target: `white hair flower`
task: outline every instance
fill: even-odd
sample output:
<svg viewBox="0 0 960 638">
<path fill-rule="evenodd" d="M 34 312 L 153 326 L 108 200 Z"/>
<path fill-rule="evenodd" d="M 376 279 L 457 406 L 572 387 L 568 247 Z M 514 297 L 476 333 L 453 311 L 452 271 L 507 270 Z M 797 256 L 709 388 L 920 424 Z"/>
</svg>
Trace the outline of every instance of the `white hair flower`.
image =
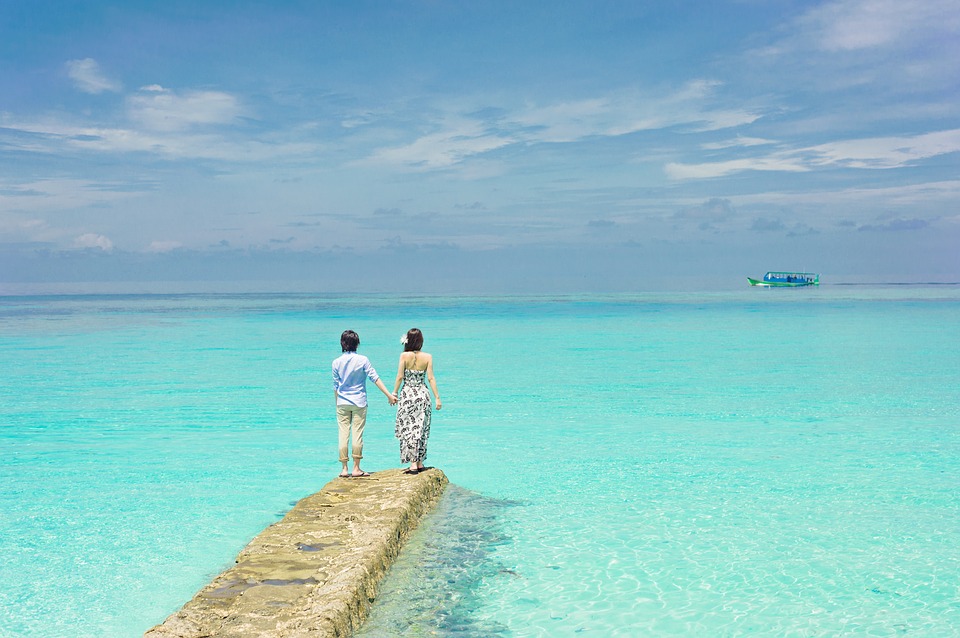
<svg viewBox="0 0 960 638">
<path fill-rule="evenodd" d="M 408 342 L 408 338 L 406 334 L 405 334 L 401 337 L 400 342 L 401 344 L 405 346 Z"/>
</svg>

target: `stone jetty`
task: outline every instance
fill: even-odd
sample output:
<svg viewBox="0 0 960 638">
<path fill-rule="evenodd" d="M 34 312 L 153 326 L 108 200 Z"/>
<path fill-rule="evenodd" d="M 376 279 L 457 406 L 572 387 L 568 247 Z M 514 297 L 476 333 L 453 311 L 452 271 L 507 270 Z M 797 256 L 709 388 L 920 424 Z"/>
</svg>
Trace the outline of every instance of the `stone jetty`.
<svg viewBox="0 0 960 638">
<path fill-rule="evenodd" d="M 318 492 L 299 501 L 283 519 L 264 530 L 239 553 L 235 565 L 218 576 L 181 609 L 145 633 L 145 638 L 241 638 L 346 637 L 358 628 L 377 592 L 379 582 L 397 555 L 404 541 L 425 513 L 433 507 L 449 481 L 439 469 L 431 469 L 414 476 L 405 474 L 400 470 L 381 471 L 364 478 L 334 479 Z"/>
</svg>

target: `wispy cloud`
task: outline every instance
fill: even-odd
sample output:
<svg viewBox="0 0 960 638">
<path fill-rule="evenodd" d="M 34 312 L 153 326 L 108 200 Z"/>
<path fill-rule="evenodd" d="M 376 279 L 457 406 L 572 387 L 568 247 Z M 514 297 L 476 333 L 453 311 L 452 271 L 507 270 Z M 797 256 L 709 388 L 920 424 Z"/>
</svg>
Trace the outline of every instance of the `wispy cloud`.
<svg viewBox="0 0 960 638">
<path fill-rule="evenodd" d="M 593 138 L 621 136 L 639 132 L 679 127 L 698 132 L 726 129 L 755 122 L 761 114 L 750 109 L 717 107 L 712 104 L 716 99 L 714 93 L 721 83 L 696 79 L 674 91 L 663 94 L 622 91 L 605 96 L 541 105 L 526 105 L 513 109 L 497 106 L 474 107 L 442 116 L 435 124 L 436 131 L 421 136 L 407 144 L 381 148 L 373 153 L 368 161 L 425 169 L 445 168 L 510 145 L 547 143 L 554 144 L 575 143 Z M 484 117 L 470 115 L 477 112 L 496 115 Z"/>
<path fill-rule="evenodd" d="M 759 113 L 748 109 L 717 107 L 712 104 L 715 100 L 715 92 L 721 83 L 708 80 L 692 80 L 676 90 L 662 93 L 656 92 L 623 91 L 604 97 L 523 109 L 504 118 L 523 126 L 525 140 L 541 142 L 572 142 L 591 137 L 611 137 L 644 131 L 683 126 L 699 132 L 725 129 L 753 122 L 760 117 Z"/>
<path fill-rule="evenodd" d="M 664 170 L 668 177 L 678 180 L 715 178 L 746 171 L 765 171 L 802 172 L 810 170 L 799 158 L 789 157 L 784 152 L 775 155 L 696 164 L 688 164 L 672 162 L 665 165 Z"/>
<path fill-rule="evenodd" d="M 46 118 L 37 120 L 23 119 L 0 115 L 0 127 L 27 135 L 5 142 L 9 149 L 40 153 L 59 154 L 65 151 L 83 151 L 105 153 L 124 153 L 141 152 L 173 159 L 207 159 L 231 162 L 245 162 L 296 158 L 318 153 L 318 144 L 310 142 L 291 142 L 280 139 L 259 139 L 241 135 L 231 136 L 219 131 L 200 131 L 182 130 L 188 125 L 183 118 L 175 125 L 172 119 L 167 121 L 168 130 L 143 127 L 116 128 L 72 123 L 65 119 Z M 207 116 L 193 115 L 194 121 L 203 121 Z"/>
<path fill-rule="evenodd" d="M 179 241 L 165 240 L 157 240 L 151 242 L 147 248 L 147 252 L 156 253 L 167 253 L 182 248 L 183 244 Z"/>
<path fill-rule="evenodd" d="M 236 96 L 224 92 L 214 91 L 189 91 L 178 93 L 157 85 L 150 85 L 127 98 L 128 114 L 131 120 L 140 124 L 149 130 L 162 131 L 178 131 L 199 125 L 222 125 L 234 123 L 244 112 Z"/>
<path fill-rule="evenodd" d="M 735 138 L 719 142 L 705 143 L 700 146 L 705 150 L 718 150 L 741 147 L 749 147 L 776 144 L 776 141 L 767 139 L 743 136 L 738 136 Z"/>
<path fill-rule="evenodd" d="M 755 218 L 750 225 L 751 230 L 759 232 L 773 232 L 786 230 L 785 224 L 778 218 L 771 219 L 765 218 Z"/>
<path fill-rule="evenodd" d="M 7 129 L 3 141 L 5 149 L 55 155 L 80 152 L 113 154 L 144 153 L 170 159 L 197 159 L 230 162 L 247 162 L 289 160 L 315 155 L 319 148 L 317 143 L 299 140 L 296 130 L 258 134 L 244 128 L 243 118 L 249 114 L 239 98 L 227 92 L 207 90 L 189 90 L 177 91 L 151 84 L 127 96 L 124 101 L 127 126 L 107 126 L 83 121 L 89 117 L 83 113 L 56 114 L 39 117 L 20 117 L 0 112 L 0 133 Z M 89 72 L 91 65 L 80 65 Z"/>
<path fill-rule="evenodd" d="M 101 70 L 98 63 L 92 58 L 68 60 L 65 65 L 69 76 L 79 90 L 92 94 L 97 94 L 105 92 L 116 92 L 121 90 L 122 86 L 119 82 L 108 78 Z"/>
<path fill-rule="evenodd" d="M 722 198 L 712 198 L 696 206 L 686 207 L 676 212 L 673 216 L 674 220 L 685 223 L 693 223 L 701 230 L 714 230 L 735 216 L 736 212 L 731 200 Z"/>
<path fill-rule="evenodd" d="M 831 224 L 835 223 L 837 211 L 843 211 L 845 223 L 849 227 L 876 223 L 876 210 L 896 211 L 901 215 L 915 214 L 918 209 L 931 211 L 930 218 L 937 217 L 939 221 L 947 221 L 950 217 L 934 211 L 954 210 L 960 198 L 960 180 L 892 185 L 886 184 L 874 187 L 832 188 L 827 183 L 818 188 L 808 188 L 785 191 L 775 191 L 767 190 L 751 194 L 742 194 L 736 197 L 737 206 L 758 210 L 768 210 L 772 207 L 797 211 L 802 210 L 808 216 L 822 222 L 829 220 Z"/>
<path fill-rule="evenodd" d="M 919 230 L 928 227 L 930 223 L 925 219 L 911 218 L 909 219 L 896 219 L 888 221 L 870 224 L 864 224 L 857 229 L 863 232 L 877 231 L 882 232 L 898 232 Z"/>
<path fill-rule="evenodd" d="M 35 241 L 47 239 L 44 235 L 47 231 L 49 227 L 45 220 L 32 217 L 18 218 L 8 213 L 9 214 L 0 217 L 0 237 L 4 241 Z"/>
<path fill-rule="evenodd" d="M 74 242 L 74 246 L 78 248 L 96 248 L 108 252 L 112 251 L 113 247 L 113 242 L 107 237 L 101 234 L 93 233 L 85 233 L 75 238 Z"/>
<path fill-rule="evenodd" d="M 676 180 L 713 178 L 746 171 L 771 171 L 802 172 L 830 166 L 867 169 L 885 169 L 902 167 L 917 161 L 949 153 L 960 152 L 960 128 L 911 136 L 884 137 L 843 140 L 791 150 L 782 150 L 768 155 L 697 164 L 668 163 L 665 168 L 667 175 Z"/>
<path fill-rule="evenodd" d="M 948 34 L 960 31 L 960 13 L 954 0 L 841 0 L 816 6 L 798 20 L 801 34 L 805 35 L 815 47 L 828 52 L 849 51 L 904 44 L 910 46 L 918 45 L 917 35 L 928 37 L 937 33 Z"/>
<path fill-rule="evenodd" d="M 52 154 L 81 151 L 100 153 L 145 153 L 171 159 L 201 159 L 240 162 L 301 158 L 318 153 L 318 144 L 293 139 L 302 131 L 287 130 L 265 135 L 256 135 L 243 128 L 243 118 L 251 114 L 239 98 L 229 92 L 209 90 L 173 90 L 157 85 L 148 85 L 126 96 L 124 102 L 125 126 L 111 126 L 89 121 L 92 117 L 82 112 L 51 114 L 41 117 L 20 117 L 7 113 L 0 113 L 0 129 L 7 129 L 3 141 L 7 150 Z M 80 88 L 88 92 L 119 91 L 122 86 L 105 78 L 94 59 L 72 60 L 67 65 L 71 76 Z"/>
<path fill-rule="evenodd" d="M 809 3 L 810 8 L 769 32 L 776 34 L 767 43 L 749 51 L 736 60 L 737 72 L 743 70 L 780 87 L 783 94 L 816 92 L 826 96 L 845 91 L 856 91 L 858 101 L 870 94 L 870 102 L 847 112 L 848 124 L 859 124 L 865 118 L 877 117 L 877 110 L 889 104 L 900 105 L 905 99 L 921 108 L 929 96 L 940 95 L 954 87 L 960 68 L 960 13 L 954 0 L 831 0 L 821 3 Z M 832 103 L 828 97 L 823 104 Z"/>
<path fill-rule="evenodd" d="M 817 165 L 840 165 L 858 168 L 892 168 L 904 166 L 915 161 L 949 153 L 960 151 L 960 128 L 912 136 L 882 137 L 840 141 L 814 146 L 807 149 L 802 149 L 797 153 L 810 156 L 810 163 Z"/>
<path fill-rule="evenodd" d="M 606 219 L 598 219 L 594 220 L 587 221 L 587 227 L 591 229 L 598 230 L 609 230 L 617 225 L 615 221 Z"/>
<path fill-rule="evenodd" d="M 35 213 L 68 209 L 73 210 L 86 206 L 108 204 L 126 199 L 136 194 L 137 190 L 130 188 L 130 184 L 79 179 L 56 179 L 50 178 L 21 183 L 5 185 L 0 180 L 0 210 L 15 211 L 28 211 Z M 146 188 L 141 185 L 140 192 Z"/>
<path fill-rule="evenodd" d="M 455 118 L 454 122 L 445 122 L 442 130 L 420 137 L 413 142 L 402 146 L 378 149 L 372 156 L 369 161 L 373 163 L 382 163 L 424 169 L 444 168 L 460 162 L 467 158 L 503 147 L 515 142 L 515 138 L 492 131 L 481 122 L 469 120 L 465 118 Z"/>
</svg>

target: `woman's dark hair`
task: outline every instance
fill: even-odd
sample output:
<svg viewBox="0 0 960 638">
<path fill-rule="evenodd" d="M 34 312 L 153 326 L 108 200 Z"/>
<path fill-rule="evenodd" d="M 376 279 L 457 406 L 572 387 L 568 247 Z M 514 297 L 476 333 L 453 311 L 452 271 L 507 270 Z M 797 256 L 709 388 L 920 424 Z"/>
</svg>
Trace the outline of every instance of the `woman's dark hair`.
<svg viewBox="0 0 960 638">
<path fill-rule="evenodd" d="M 406 335 L 406 342 L 404 346 L 404 351 L 415 351 L 421 349 L 423 344 L 423 336 L 421 331 L 416 328 L 411 328 Z"/>
<path fill-rule="evenodd" d="M 360 343 L 359 337 L 357 333 L 351 330 L 345 330 L 342 334 L 340 339 L 341 347 L 343 352 L 351 352 L 356 351 Z"/>
</svg>

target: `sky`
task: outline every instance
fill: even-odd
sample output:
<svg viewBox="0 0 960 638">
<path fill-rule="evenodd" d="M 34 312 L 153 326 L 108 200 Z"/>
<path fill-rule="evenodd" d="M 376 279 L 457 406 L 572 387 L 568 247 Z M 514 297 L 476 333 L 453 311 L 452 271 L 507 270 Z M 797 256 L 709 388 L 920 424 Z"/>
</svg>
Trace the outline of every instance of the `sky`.
<svg viewBox="0 0 960 638">
<path fill-rule="evenodd" d="M 429 0 L 392 1 L 0 0 L 0 292 L 98 282 L 134 289 L 163 282 L 220 288 L 443 292 L 621 291 L 669 288 L 681 281 L 739 286 L 770 269 L 822 272 L 824 281 L 960 281 L 960 9 L 955 0 L 475 1 Z"/>
</svg>

